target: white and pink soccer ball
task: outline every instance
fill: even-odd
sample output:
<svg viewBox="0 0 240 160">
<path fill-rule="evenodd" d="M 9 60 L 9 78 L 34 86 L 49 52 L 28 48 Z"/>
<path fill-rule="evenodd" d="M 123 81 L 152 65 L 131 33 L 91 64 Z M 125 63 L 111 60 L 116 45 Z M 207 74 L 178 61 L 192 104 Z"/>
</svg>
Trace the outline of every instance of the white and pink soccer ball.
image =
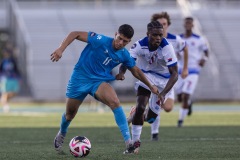
<svg viewBox="0 0 240 160">
<path fill-rule="evenodd" d="M 72 139 L 69 144 L 70 149 L 70 153 L 75 157 L 81 157 L 79 158 L 86 157 L 88 155 L 91 149 L 91 145 L 90 141 L 87 137 L 81 136 L 76 136 L 73 138 Z"/>
</svg>

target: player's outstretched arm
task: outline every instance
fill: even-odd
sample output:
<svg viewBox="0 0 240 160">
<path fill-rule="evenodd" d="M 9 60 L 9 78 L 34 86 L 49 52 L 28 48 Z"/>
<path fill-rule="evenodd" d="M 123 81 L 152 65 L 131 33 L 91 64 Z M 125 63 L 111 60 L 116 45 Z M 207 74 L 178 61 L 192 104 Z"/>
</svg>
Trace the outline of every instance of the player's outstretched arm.
<svg viewBox="0 0 240 160">
<path fill-rule="evenodd" d="M 76 31 L 72 31 L 74 32 L 69 33 L 67 37 L 66 37 L 58 48 L 51 54 L 51 58 L 52 62 L 56 62 L 61 58 L 64 51 L 70 43 L 71 44 L 75 39 L 85 42 L 87 42 L 88 38 L 88 32 Z"/>
<path fill-rule="evenodd" d="M 158 88 L 154 85 L 151 84 L 145 76 L 143 72 L 136 66 L 133 67 L 129 69 L 134 77 L 138 79 L 144 83 L 144 84 L 148 86 L 152 93 L 153 92 L 155 94 L 156 94 L 160 93 L 158 92 Z"/>
</svg>

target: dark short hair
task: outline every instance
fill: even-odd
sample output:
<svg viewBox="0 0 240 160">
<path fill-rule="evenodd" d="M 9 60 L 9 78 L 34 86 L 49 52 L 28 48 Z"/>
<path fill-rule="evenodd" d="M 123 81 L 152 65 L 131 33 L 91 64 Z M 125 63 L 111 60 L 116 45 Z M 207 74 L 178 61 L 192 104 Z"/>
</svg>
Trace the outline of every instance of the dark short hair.
<svg viewBox="0 0 240 160">
<path fill-rule="evenodd" d="M 194 21 L 193 17 L 186 17 L 185 20 L 189 20 Z"/>
<path fill-rule="evenodd" d="M 157 21 L 150 21 L 152 22 L 148 23 L 147 27 L 147 31 L 149 31 L 155 28 L 158 28 L 163 29 L 163 27 L 161 23 Z"/>
<path fill-rule="evenodd" d="M 120 26 L 118 30 L 118 33 L 122 34 L 126 37 L 130 39 L 132 38 L 134 34 L 134 30 L 131 25 L 127 24 L 124 24 Z"/>
</svg>

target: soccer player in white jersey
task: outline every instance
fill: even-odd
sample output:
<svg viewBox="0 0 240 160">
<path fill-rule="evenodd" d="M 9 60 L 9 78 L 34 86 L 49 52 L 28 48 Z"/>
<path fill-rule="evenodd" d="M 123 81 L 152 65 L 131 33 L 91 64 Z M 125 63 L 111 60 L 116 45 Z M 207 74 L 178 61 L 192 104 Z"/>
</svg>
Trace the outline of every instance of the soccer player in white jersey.
<svg viewBox="0 0 240 160">
<path fill-rule="evenodd" d="M 188 50 L 186 46 L 186 43 L 180 36 L 172 34 L 168 32 L 168 29 L 171 24 L 171 20 L 169 14 L 166 12 L 163 12 L 159 13 L 152 14 L 151 21 L 159 21 L 163 26 L 163 37 L 165 37 L 169 43 L 170 42 L 173 46 L 174 50 L 178 58 L 179 56 L 180 58 L 180 52 L 183 52 L 183 68 L 181 73 L 179 76 L 183 79 L 187 77 L 188 73 L 188 68 L 187 63 L 188 65 Z M 158 136 L 160 123 L 160 114 L 156 119 L 151 125 L 151 138 L 153 141 L 157 141 L 158 140 Z M 172 94 L 168 97 L 166 101 L 163 109 L 167 112 L 169 112 L 173 109 L 175 96 L 174 92 L 172 92 Z"/>
<path fill-rule="evenodd" d="M 188 48 L 189 57 L 188 58 L 188 68 L 189 74 L 184 80 L 180 77 L 177 83 L 176 91 L 178 95 L 178 101 L 182 103 L 182 106 L 179 113 L 178 127 L 181 127 L 186 116 L 191 114 L 191 107 L 192 103 L 190 99 L 193 94 L 196 87 L 201 69 L 204 65 L 206 61 L 208 58 L 208 48 L 204 39 L 200 36 L 196 34 L 194 34 L 192 30 L 194 26 L 194 21 L 192 17 L 188 17 L 184 19 L 184 23 L 185 33 L 181 34 L 180 36 L 186 41 Z M 179 60 L 179 71 L 181 74 L 183 67 L 183 61 Z"/>
<path fill-rule="evenodd" d="M 154 122 L 160 112 L 161 108 L 165 105 L 166 101 L 165 100 L 172 94 L 174 85 L 178 79 L 177 60 L 173 47 L 163 36 L 163 26 L 157 21 L 151 21 L 147 26 L 147 37 L 144 38 L 138 41 L 133 45 L 129 51 L 131 55 L 136 61 L 136 65 L 143 71 L 150 82 L 158 87 L 159 92 L 158 96 L 151 93 L 149 89 L 145 84 L 140 81 L 136 82 L 135 88 L 137 92 L 137 99 L 136 108 L 134 114 L 132 114 L 132 125 L 131 129 L 132 133 L 132 139 L 134 143 L 139 145 L 133 147 L 137 148 L 138 146 L 138 150 L 134 150 L 138 153 L 140 145 L 141 144 L 140 139 L 143 124 L 145 120 L 150 123 Z M 126 70 L 122 64 L 119 70 L 119 74 L 125 75 L 124 74 Z M 148 101 L 151 104 L 145 115 L 144 112 Z"/>
<path fill-rule="evenodd" d="M 184 51 L 183 52 L 183 70 L 179 76 L 184 79 L 185 78 L 187 77 L 188 73 L 188 66 L 187 68 L 188 60 L 188 50 L 185 42 L 180 36 L 172 34 L 168 32 L 168 29 L 171 24 L 171 22 L 169 14 L 166 12 L 163 12 L 159 13 L 152 14 L 151 21 L 156 21 L 160 22 L 163 26 L 163 38 L 164 36 L 167 40 L 167 41 L 171 43 L 178 58 L 179 56 L 180 58 L 180 52 Z M 156 119 L 151 125 L 151 138 L 153 141 L 157 141 L 158 139 L 159 130 L 160 122 L 160 114 Z M 170 112 L 173 109 L 175 96 L 174 90 L 171 95 L 170 94 L 166 100 L 166 101 L 162 107 L 166 112 Z M 135 107 L 133 107 L 131 111 L 131 115 L 135 111 Z M 132 119 L 132 116 L 129 116 L 128 119 L 129 123 Z"/>
</svg>

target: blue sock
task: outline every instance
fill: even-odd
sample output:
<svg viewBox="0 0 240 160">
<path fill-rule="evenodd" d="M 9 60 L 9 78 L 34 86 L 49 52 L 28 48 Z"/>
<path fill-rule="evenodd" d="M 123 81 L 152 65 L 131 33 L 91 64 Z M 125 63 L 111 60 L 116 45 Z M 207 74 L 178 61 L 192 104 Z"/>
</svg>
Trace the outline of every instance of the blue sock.
<svg viewBox="0 0 240 160">
<path fill-rule="evenodd" d="M 67 121 L 65 115 L 65 113 L 63 113 L 61 122 L 60 131 L 62 134 L 66 135 L 68 128 L 69 124 L 70 126 L 71 121 Z"/>
<path fill-rule="evenodd" d="M 115 116 L 115 120 L 120 130 L 125 141 L 125 142 L 130 140 L 131 139 L 128 125 L 126 117 L 121 106 L 113 110 L 114 116 Z"/>
</svg>

